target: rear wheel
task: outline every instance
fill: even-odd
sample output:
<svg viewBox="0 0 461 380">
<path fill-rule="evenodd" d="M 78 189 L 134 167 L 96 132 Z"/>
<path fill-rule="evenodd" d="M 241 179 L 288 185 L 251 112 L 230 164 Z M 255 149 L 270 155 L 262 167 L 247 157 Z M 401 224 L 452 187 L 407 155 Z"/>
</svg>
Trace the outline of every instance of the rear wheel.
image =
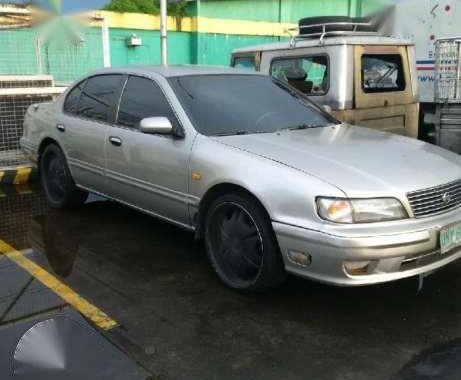
<svg viewBox="0 0 461 380">
<path fill-rule="evenodd" d="M 211 263 L 217 275 L 227 286 L 240 291 L 252 293 L 265 291 L 281 283 L 284 278 L 285 273 L 278 246 L 269 218 L 263 208 L 253 199 L 245 194 L 229 194 L 218 197 L 211 205 L 208 210 L 205 222 L 205 241 L 208 255 Z"/>
<path fill-rule="evenodd" d="M 74 207 L 82 205 L 88 197 L 88 193 L 78 188 L 73 180 L 64 155 L 60 148 L 56 145 L 52 144 L 46 147 L 41 155 L 40 162 L 40 171 L 41 181 L 48 201 L 51 207 L 56 208 Z"/>
</svg>

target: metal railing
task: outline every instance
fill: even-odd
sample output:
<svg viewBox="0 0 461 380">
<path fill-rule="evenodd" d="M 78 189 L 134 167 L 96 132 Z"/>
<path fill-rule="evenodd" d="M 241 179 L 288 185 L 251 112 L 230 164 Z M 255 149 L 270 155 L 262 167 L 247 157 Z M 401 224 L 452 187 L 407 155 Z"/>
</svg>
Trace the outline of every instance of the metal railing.
<svg viewBox="0 0 461 380">
<path fill-rule="evenodd" d="M 297 27 L 289 28 L 288 31 L 291 37 L 290 43 L 293 47 L 297 41 L 304 39 L 311 39 L 315 37 L 319 37 L 319 44 L 323 43 L 326 36 L 351 36 L 378 35 L 381 34 L 374 30 L 360 30 L 360 28 L 373 28 L 374 23 L 370 21 L 371 22 L 336 22 L 324 23 L 309 25 L 302 25 Z M 332 28 L 337 27 L 345 29 L 345 27 L 350 27 L 351 30 L 327 30 Z M 319 31 L 314 31 L 311 33 L 305 33 L 304 30 L 311 30 L 322 29 Z M 294 36 L 293 32 L 298 32 L 298 34 Z"/>
<path fill-rule="evenodd" d="M 435 99 L 437 103 L 461 103 L 461 62 L 460 58 L 461 54 L 461 37 L 453 37 L 451 38 L 444 38 L 438 39 L 435 43 Z"/>
</svg>

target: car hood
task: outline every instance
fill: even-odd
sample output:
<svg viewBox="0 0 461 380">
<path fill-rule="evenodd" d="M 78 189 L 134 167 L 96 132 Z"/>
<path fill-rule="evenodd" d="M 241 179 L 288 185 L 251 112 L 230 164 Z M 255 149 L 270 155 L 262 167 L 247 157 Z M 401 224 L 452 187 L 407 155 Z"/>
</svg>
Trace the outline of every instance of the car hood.
<svg viewBox="0 0 461 380">
<path fill-rule="evenodd" d="M 402 193 L 443 184 L 461 178 L 461 160 L 458 155 L 428 143 L 397 135 L 349 125 L 337 125 L 328 127 L 270 133 L 215 137 L 212 138 L 219 142 L 291 167 L 321 179 L 339 188 L 350 197 L 390 195 L 389 193 Z"/>
</svg>

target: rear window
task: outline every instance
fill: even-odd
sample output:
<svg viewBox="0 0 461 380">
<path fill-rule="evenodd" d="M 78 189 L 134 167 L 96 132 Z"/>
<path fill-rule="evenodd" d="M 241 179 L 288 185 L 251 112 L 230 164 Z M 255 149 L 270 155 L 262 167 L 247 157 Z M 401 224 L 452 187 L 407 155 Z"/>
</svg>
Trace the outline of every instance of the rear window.
<svg viewBox="0 0 461 380">
<path fill-rule="evenodd" d="M 233 67 L 240 69 L 243 69 L 252 71 L 256 71 L 256 64 L 254 55 L 252 56 L 247 56 L 235 57 L 233 63 Z"/>
<path fill-rule="evenodd" d="M 65 101 L 64 106 L 64 111 L 73 114 L 77 114 L 78 104 L 85 82 L 86 81 L 83 81 L 76 85 L 68 94 Z"/>
<path fill-rule="evenodd" d="M 406 86 L 404 74 L 402 59 L 401 55 L 397 54 L 366 54 L 361 57 L 362 90 L 366 93 L 373 93 L 399 91 L 404 91 Z"/>
<path fill-rule="evenodd" d="M 307 95 L 325 95 L 328 91 L 329 87 L 328 58 L 324 55 L 310 56 L 288 57 L 274 59 L 271 65 L 270 73 L 272 77 L 285 82 Z"/>
</svg>

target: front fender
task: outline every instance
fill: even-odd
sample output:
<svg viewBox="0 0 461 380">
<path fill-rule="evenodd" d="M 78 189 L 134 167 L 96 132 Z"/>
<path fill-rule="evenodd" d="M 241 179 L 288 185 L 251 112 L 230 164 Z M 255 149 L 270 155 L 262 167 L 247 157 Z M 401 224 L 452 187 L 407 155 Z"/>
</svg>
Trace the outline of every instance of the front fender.
<svg viewBox="0 0 461 380">
<path fill-rule="evenodd" d="M 190 193 L 201 200 L 210 189 L 219 184 L 225 183 L 237 185 L 245 189 L 255 196 L 266 209 L 270 217 L 274 221 L 317 230 L 323 222 L 317 215 L 315 201 L 316 196 L 342 197 L 346 196 L 341 190 L 332 185 L 301 171 L 278 162 L 232 147 L 225 145 L 203 135 L 199 135 L 194 143 L 190 163 Z M 192 173 L 200 173 L 199 180 L 197 176 Z"/>
</svg>

